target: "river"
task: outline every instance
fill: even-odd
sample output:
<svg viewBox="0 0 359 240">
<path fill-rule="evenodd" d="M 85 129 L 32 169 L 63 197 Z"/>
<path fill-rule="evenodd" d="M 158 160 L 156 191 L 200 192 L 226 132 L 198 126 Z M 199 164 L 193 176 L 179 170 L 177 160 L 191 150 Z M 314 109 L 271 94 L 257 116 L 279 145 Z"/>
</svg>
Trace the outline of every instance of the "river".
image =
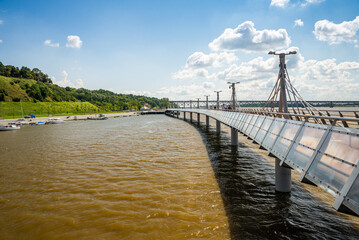
<svg viewBox="0 0 359 240">
<path fill-rule="evenodd" d="M 165 116 L 148 116 L 112 118 L 106 121 L 73 121 L 55 125 L 25 126 L 20 130 L 0 133 L 0 239 L 273 239 L 359 239 L 359 233 L 355 225 L 310 194 L 300 185 L 294 184 L 292 194 L 279 194 L 274 191 L 274 169 L 266 160 L 241 142 L 238 148 L 229 146 L 230 138 L 227 134 L 216 135 L 214 128 L 207 129 L 202 125 L 197 127 L 186 122 Z"/>
</svg>

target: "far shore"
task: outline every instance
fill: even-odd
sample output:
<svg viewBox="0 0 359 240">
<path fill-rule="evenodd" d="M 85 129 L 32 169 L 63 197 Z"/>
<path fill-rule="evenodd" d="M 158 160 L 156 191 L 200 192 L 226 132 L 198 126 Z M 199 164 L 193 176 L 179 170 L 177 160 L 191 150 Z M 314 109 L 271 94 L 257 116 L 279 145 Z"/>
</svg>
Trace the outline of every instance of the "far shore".
<svg viewBox="0 0 359 240">
<path fill-rule="evenodd" d="M 30 118 L 24 119 L 28 122 L 32 122 L 36 123 L 40 121 L 44 121 L 45 122 L 50 118 L 54 117 L 55 118 L 59 118 L 62 120 L 67 121 L 80 120 L 84 120 L 88 118 L 89 117 L 98 117 L 99 114 L 88 114 L 86 115 L 74 115 L 70 116 L 66 115 L 62 116 L 54 116 L 42 117 Z M 120 117 L 131 116 L 135 116 L 139 114 L 139 112 L 121 112 L 119 113 L 113 113 L 103 114 L 107 117 Z M 0 119 L 0 125 L 6 125 L 9 123 L 15 122 L 20 118 L 16 118 L 14 119 Z"/>
</svg>

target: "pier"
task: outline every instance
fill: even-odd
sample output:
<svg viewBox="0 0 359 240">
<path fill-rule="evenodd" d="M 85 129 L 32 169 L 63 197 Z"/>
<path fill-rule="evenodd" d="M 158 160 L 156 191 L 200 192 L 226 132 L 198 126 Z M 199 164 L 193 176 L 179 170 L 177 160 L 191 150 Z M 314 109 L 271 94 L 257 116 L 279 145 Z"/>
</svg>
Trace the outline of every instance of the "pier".
<svg viewBox="0 0 359 240">
<path fill-rule="evenodd" d="M 238 132 L 257 143 L 259 147 L 267 150 L 269 155 L 275 157 L 275 191 L 286 193 L 291 192 L 291 171 L 296 169 L 301 175 L 299 181 L 320 187 L 335 197 L 333 208 L 341 212 L 359 215 L 359 169 L 358 165 L 359 157 L 359 132 L 357 128 L 359 124 L 359 111 L 355 110 L 340 111 L 332 110 L 321 111 L 303 99 L 291 84 L 285 63 L 285 56 L 297 52 L 281 53 L 269 52 L 269 54 L 278 55 L 280 60 L 278 79 L 270 95 L 262 108 L 248 108 L 240 107 L 236 98 L 235 87 L 239 82 L 234 83 L 228 82 L 232 91 L 232 99 L 224 102 L 232 106 L 228 109 L 220 109 L 219 91 L 216 91 L 217 95 L 216 105 L 211 108 L 207 97 L 205 107 L 201 107 L 199 98 L 197 102 L 197 108 L 193 108 L 191 100 L 185 101 L 174 101 L 175 107 L 167 110 L 165 114 L 178 118 L 182 115 L 183 120 L 187 119 L 186 114 L 189 113 L 190 122 L 196 121 L 192 115 L 197 115 L 197 120 L 199 124 L 202 114 L 206 119 L 206 126 L 209 127 L 209 117 L 215 120 L 217 133 L 221 133 L 221 124 L 231 128 L 231 145 L 238 146 Z M 353 100 L 350 104 L 358 104 Z"/>
</svg>

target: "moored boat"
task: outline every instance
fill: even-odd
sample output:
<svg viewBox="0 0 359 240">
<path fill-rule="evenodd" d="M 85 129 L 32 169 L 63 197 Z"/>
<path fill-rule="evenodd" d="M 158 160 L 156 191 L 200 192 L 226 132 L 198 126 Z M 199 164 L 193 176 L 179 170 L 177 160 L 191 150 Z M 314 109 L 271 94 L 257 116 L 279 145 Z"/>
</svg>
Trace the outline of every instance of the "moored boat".
<svg viewBox="0 0 359 240">
<path fill-rule="evenodd" d="M 16 130 L 20 129 L 20 127 L 13 124 L 8 124 L 10 125 L 0 126 L 0 131 L 3 131 Z"/>
<path fill-rule="evenodd" d="M 53 124 L 64 123 L 64 121 L 59 118 L 49 118 L 47 122 L 45 123 L 48 124 Z"/>
</svg>

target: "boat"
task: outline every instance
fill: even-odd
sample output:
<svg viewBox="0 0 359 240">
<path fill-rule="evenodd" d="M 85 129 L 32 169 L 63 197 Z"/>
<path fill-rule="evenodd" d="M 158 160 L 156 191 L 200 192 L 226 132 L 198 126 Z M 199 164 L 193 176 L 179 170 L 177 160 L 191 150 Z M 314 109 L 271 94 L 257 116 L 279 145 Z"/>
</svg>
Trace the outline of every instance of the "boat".
<svg viewBox="0 0 359 240">
<path fill-rule="evenodd" d="M 48 124 L 53 124 L 64 123 L 64 121 L 59 118 L 49 118 L 47 122 L 45 123 Z"/>
<path fill-rule="evenodd" d="M 22 119 L 18 119 L 16 122 L 16 125 L 28 125 L 31 123 L 27 122 L 23 117 Z"/>
<path fill-rule="evenodd" d="M 87 120 L 106 120 L 109 118 L 105 116 L 106 115 L 101 114 L 100 113 L 98 117 L 87 117 Z"/>
<path fill-rule="evenodd" d="M 20 127 L 15 125 L 16 124 L 8 124 L 10 125 L 0 126 L 0 131 L 3 131 L 16 130 L 20 129 Z"/>
<path fill-rule="evenodd" d="M 98 118 L 96 119 L 99 120 L 106 120 L 109 118 L 105 116 L 106 115 L 100 114 Z"/>
</svg>

